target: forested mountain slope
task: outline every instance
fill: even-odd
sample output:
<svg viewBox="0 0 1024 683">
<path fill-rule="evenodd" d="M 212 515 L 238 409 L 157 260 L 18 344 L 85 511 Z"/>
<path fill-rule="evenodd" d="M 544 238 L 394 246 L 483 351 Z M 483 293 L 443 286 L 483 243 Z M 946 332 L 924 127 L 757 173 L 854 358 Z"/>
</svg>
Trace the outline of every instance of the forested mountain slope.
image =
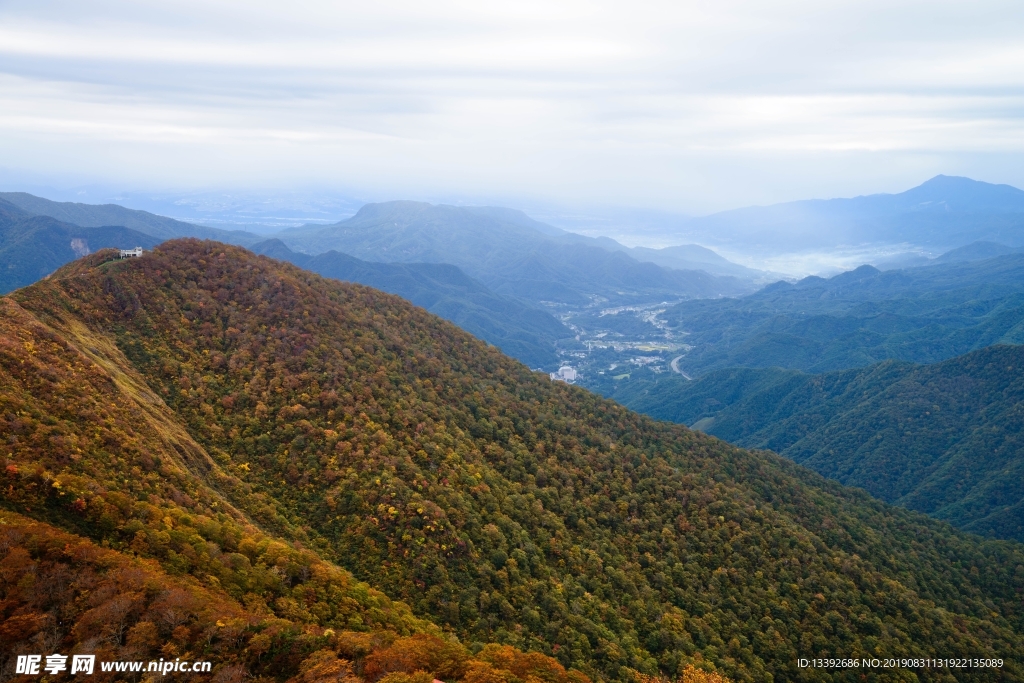
<svg viewBox="0 0 1024 683">
<path fill-rule="evenodd" d="M 923 366 L 889 361 L 862 369 L 816 375 L 773 369 L 734 369 L 713 372 L 693 382 L 669 379 L 617 397 L 627 405 L 653 416 L 697 426 L 708 433 L 746 447 L 771 449 L 844 484 L 861 487 L 884 500 L 932 515 L 971 532 L 1024 541 L 1024 441 L 1020 440 L 1024 417 L 1024 346 L 994 346 L 932 365 Z"/>
<path fill-rule="evenodd" d="M 556 341 L 571 335 L 570 330 L 547 312 L 527 305 L 511 297 L 498 295 L 451 264 L 419 263 L 381 263 L 364 261 L 336 251 L 311 256 L 291 251 L 279 240 L 273 239 L 254 245 L 250 248 L 256 253 L 284 260 L 327 277 L 363 284 L 400 296 L 455 324 L 534 368 L 554 369 L 558 362 L 555 347 Z"/>
<path fill-rule="evenodd" d="M 115 263 L 98 253 L 2 300 L 2 408 L 8 440 L 6 506 L 158 561 L 169 571 L 222 587 L 252 609 L 311 624 L 420 630 L 408 614 L 330 567 L 333 561 L 473 644 L 494 640 L 549 654 L 600 678 L 627 679 L 629 668 L 673 674 L 689 663 L 713 666 L 740 680 L 860 680 L 859 672 L 799 671 L 797 656 L 990 656 L 1005 659 L 1003 670 L 974 673 L 978 680 L 1020 680 L 1024 643 L 1019 595 L 1024 588 L 1024 554 L 1018 544 L 979 540 L 912 512 L 887 506 L 769 453 L 751 453 L 675 425 L 657 423 L 578 388 L 550 382 L 449 324 L 391 295 L 331 280 L 221 244 L 186 240 L 165 243 L 144 258 Z M 922 679 L 949 679 L 946 673 L 920 671 Z"/>
<path fill-rule="evenodd" d="M 33 216 L 0 199 L 0 295 L 27 285 L 48 275 L 64 264 L 92 251 L 105 248 L 132 248 L 139 246 L 149 249 L 161 240 L 124 227 L 108 226 L 87 228 L 62 222 L 45 216 Z"/>
<path fill-rule="evenodd" d="M 436 675 L 448 681 L 527 683 L 532 675 L 548 683 L 586 683 L 586 677 L 544 656 L 490 646 L 474 656 L 430 622 L 413 616 L 409 607 L 358 581 L 315 551 L 301 518 L 238 478 L 223 453 L 208 451 L 193 438 L 102 329 L 103 320 L 80 315 L 83 303 L 66 294 L 85 284 L 96 265 L 123 271 L 125 262 L 110 262 L 110 253 L 90 257 L 57 276 L 72 279 L 19 291 L 26 302 L 35 296 L 56 308 L 40 307 L 38 317 L 9 297 L 0 298 L 0 433 L 4 434 L 2 506 L 44 522 L 8 512 L 0 513 L 0 679 L 10 680 L 18 654 L 88 652 L 103 661 L 207 660 L 217 682 L 268 681 L 373 683 L 389 672 L 417 675 L 388 683 L 422 683 Z M 115 281 L 104 278 L 114 288 L 98 295 L 116 318 L 126 312 Z M 102 673 L 97 661 L 94 680 L 125 680 L 125 673 Z M 246 501 L 241 509 L 230 500 Z"/>
<path fill-rule="evenodd" d="M 87 539 L 13 513 L 0 511 L 0 599 L 2 603 L 0 674 L 6 680 L 26 680 L 14 674 L 17 656 L 51 651 L 93 654 L 97 660 L 88 680 L 105 681 L 137 680 L 140 676 L 110 667 L 111 663 L 140 663 L 142 672 L 155 661 L 192 666 L 204 662 L 210 675 L 190 675 L 188 668 L 160 673 L 225 683 L 284 681 L 291 683 L 367 683 L 388 678 L 388 683 L 429 683 L 435 675 L 466 683 L 543 681 L 547 683 L 588 683 L 588 678 L 576 670 L 566 671 L 552 658 L 491 643 L 474 654 L 430 624 L 411 617 L 406 606 L 391 601 L 324 563 L 303 564 L 313 553 L 301 553 L 299 565 L 287 561 L 296 555 L 283 543 L 270 544 L 271 554 L 282 560 L 269 572 L 273 583 L 292 569 L 319 572 L 320 576 L 295 582 L 300 602 L 288 598 L 274 607 L 288 617 L 275 615 L 249 593 L 244 606 L 208 575 L 202 583 L 171 566 L 166 570 L 157 563 L 96 545 Z M 237 567 L 267 577 L 267 566 L 247 564 L 260 548 L 245 538 L 230 558 Z M 324 608 L 326 602 L 347 603 L 348 609 L 329 615 Z M 232 546 L 228 537 L 204 543 L 208 550 Z M 690 669 L 695 683 L 718 683 L 715 678 Z M 182 527 L 167 526 L 166 536 L 181 535 Z M 166 518 L 168 524 L 191 519 L 186 515 Z"/>
<path fill-rule="evenodd" d="M 100 205 L 71 202 L 57 202 L 23 192 L 0 192 L 0 199 L 14 205 L 29 214 L 54 218 L 63 222 L 85 227 L 120 226 L 163 240 L 181 237 L 193 237 L 215 239 L 229 243 L 247 245 L 262 240 L 258 235 L 238 230 L 223 230 L 177 220 L 145 211 L 131 209 L 115 204 Z"/>
<path fill-rule="evenodd" d="M 685 301 L 667 310 L 663 316 L 677 330 L 688 333 L 684 340 L 693 347 L 678 365 L 693 377 L 717 369 L 737 367 L 777 367 L 822 372 L 863 366 L 889 358 L 924 363 L 936 362 L 997 343 L 1024 344 L 1024 254 L 1013 254 L 983 261 L 944 264 L 882 272 L 868 265 L 829 279 L 809 277 L 794 284 L 779 282 L 743 298 Z"/>
<path fill-rule="evenodd" d="M 752 285 L 736 278 L 713 276 L 699 270 L 675 270 L 637 261 L 621 251 L 608 251 L 582 236 L 562 236 L 539 230 L 529 218 L 519 212 L 485 210 L 475 207 L 460 207 L 405 201 L 365 205 L 354 217 L 330 226 L 309 226 L 283 231 L 276 235 L 292 249 L 315 255 L 333 249 L 368 261 L 453 263 L 498 293 L 509 294 L 531 301 L 550 301 L 577 305 L 588 304 L 597 296 L 612 301 L 658 300 L 662 298 L 714 297 L 750 291 Z"/>
<path fill-rule="evenodd" d="M 532 367 L 554 368 L 559 362 L 554 348 L 556 340 L 569 336 L 569 330 L 547 312 L 530 307 L 513 298 L 496 294 L 452 266 L 443 264 L 371 264 L 333 251 L 313 257 L 292 252 L 278 240 L 266 240 L 252 247 L 258 253 L 273 250 L 270 254 L 332 277 L 365 283 L 404 297 L 453 322 Z M 101 206 L 52 202 L 23 193 L 0 193 L 18 200 L 24 209 L 0 198 L 0 294 L 31 284 L 80 256 L 104 248 L 154 247 L 165 237 L 183 234 L 216 235 L 223 233 L 114 205 Z M 115 225 L 85 227 L 30 213 L 27 209 L 45 211 L 90 225 L 103 218 L 136 226 L 144 232 Z M 251 243 L 245 233 L 241 242 Z"/>
<path fill-rule="evenodd" d="M 933 263 L 949 263 L 985 260 L 1024 251 L 1024 247 L 1010 247 L 999 243 L 986 241 L 977 241 L 970 244 L 949 251 L 933 259 Z"/>
</svg>

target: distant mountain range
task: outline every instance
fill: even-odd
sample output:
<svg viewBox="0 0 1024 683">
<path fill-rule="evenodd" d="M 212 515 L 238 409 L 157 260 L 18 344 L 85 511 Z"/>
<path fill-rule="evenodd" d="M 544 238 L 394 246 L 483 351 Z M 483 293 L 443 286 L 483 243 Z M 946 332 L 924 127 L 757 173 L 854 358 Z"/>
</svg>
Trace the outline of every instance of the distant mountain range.
<svg viewBox="0 0 1024 683">
<path fill-rule="evenodd" d="M 497 346 L 505 353 L 533 367 L 548 367 L 558 363 L 553 347 L 557 340 L 571 335 L 570 330 L 547 312 L 531 307 L 514 298 L 496 294 L 455 266 L 447 264 L 415 263 L 385 263 L 367 262 L 334 250 L 314 256 L 292 252 L 279 240 L 273 239 L 251 246 L 253 252 L 289 262 L 327 277 L 366 285 L 401 296 L 437 315 L 453 322 L 472 334 Z"/>
<path fill-rule="evenodd" d="M 232 244 L 246 245 L 253 244 L 265 238 L 255 234 L 236 230 L 223 230 L 185 222 L 139 210 L 133 210 L 114 204 L 96 205 L 68 202 L 56 202 L 22 192 L 0 192 L 0 199 L 7 202 L 32 215 L 48 216 L 67 223 L 85 227 L 118 226 L 126 227 L 162 240 L 180 237 L 193 237 L 216 240 Z"/>
<path fill-rule="evenodd" d="M 889 361 L 859 369 L 815 375 L 776 368 L 718 370 L 696 380 L 669 379 L 634 390 L 618 398 L 631 407 L 656 417 L 686 424 L 745 447 L 771 449 L 844 484 L 861 487 L 882 500 L 924 512 L 974 533 L 1024 542 L 1024 346 L 993 346 L 928 366 Z"/>
<path fill-rule="evenodd" d="M 633 372 L 617 380 L 607 375 L 587 384 L 626 406 L 657 418 L 683 423 L 745 447 L 771 449 L 844 484 L 862 487 L 881 499 L 942 518 L 970 532 L 1024 541 L 1024 442 L 1019 441 L 1024 397 L 1024 252 L 999 245 L 976 243 L 929 261 L 934 265 L 882 272 L 868 265 L 829 279 L 810 277 L 796 283 L 779 282 L 744 298 L 681 302 L 662 316 L 686 335 L 689 350 L 674 359 L 673 368 L 696 378 L 692 382 L 675 373 Z"/>
<path fill-rule="evenodd" d="M 519 211 L 484 207 L 460 207 L 404 201 L 365 205 L 354 217 L 330 226 L 307 226 L 283 231 L 277 235 L 291 249 L 315 255 L 333 249 L 368 261 L 453 263 L 498 293 L 507 294 L 538 303 L 549 302 L 579 306 L 600 301 L 625 302 L 730 296 L 753 290 L 752 282 L 732 276 L 714 276 L 703 270 L 676 270 L 637 260 L 619 243 L 570 234 L 534 221 Z"/>
<path fill-rule="evenodd" d="M 895 270 L 947 263 L 967 262 L 983 260 L 1009 254 L 1024 253 L 1024 247 L 1011 247 L 1004 244 L 982 240 L 978 240 L 969 244 L 952 249 L 936 257 L 928 257 L 918 253 L 904 253 L 879 259 L 874 259 L 870 264 L 882 270 Z"/>
<path fill-rule="evenodd" d="M 750 268 L 731 262 L 710 249 L 694 244 L 689 244 L 656 249 L 645 247 L 636 247 L 625 250 L 637 261 L 648 261 L 667 268 L 702 270 L 714 275 L 730 276 L 746 280 L 767 283 L 782 278 L 782 274 L 774 274 Z"/>
<path fill-rule="evenodd" d="M 695 244 L 663 250 L 630 249 L 610 239 L 596 239 L 573 234 L 534 220 L 520 211 L 498 207 L 453 207 L 407 202 L 367 205 L 353 218 L 332 226 L 313 226 L 285 231 L 271 241 L 251 233 L 205 227 L 119 206 L 55 202 L 23 193 L 3 193 L 7 213 L 0 241 L 1 291 L 9 291 L 38 280 L 79 255 L 104 246 L 153 246 L 164 239 L 183 236 L 206 238 L 247 246 L 331 276 L 367 284 L 401 295 L 453 321 L 533 367 L 556 366 L 555 341 L 566 335 L 567 329 L 547 312 L 544 304 L 583 306 L 611 302 L 653 301 L 735 294 L 752 291 L 768 275 L 734 264 Z"/>
<path fill-rule="evenodd" d="M 293 252 L 277 239 L 253 245 L 254 234 L 211 229 L 113 205 L 99 206 L 53 202 L 22 193 L 7 193 L 2 196 L 16 200 L 19 205 L 0 198 L 0 294 L 29 285 L 79 257 L 106 247 L 151 249 L 169 236 L 188 235 L 238 240 L 262 253 L 294 263 L 327 276 L 365 284 L 400 295 L 453 322 L 532 367 L 550 368 L 558 364 L 554 343 L 571 332 L 550 314 L 514 298 L 496 294 L 454 266 L 443 264 L 396 264 L 370 263 L 333 251 L 313 257 Z M 104 225 L 105 220 L 120 221 L 135 228 Z M 51 217 L 58 216 L 96 227 L 85 227 Z"/>
<path fill-rule="evenodd" d="M 982 240 L 949 251 L 932 260 L 931 263 L 955 263 L 977 261 L 1013 254 L 1024 253 L 1024 247 L 1010 247 L 1006 245 Z"/>
<path fill-rule="evenodd" d="M 1013 247 L 1024 246 L 1024 191 L 1007 185 L 997 185 L 960 177 L 939 175 L 919 186 L 898 194 L 879 194 L 849 198 L 798 201 L 766 206 L 741 208 L 681 222 L 677 233 L 678 239 L 722 246 L 728 245 L 738 251 L 763 250 L 778 253 L 874 243 L 915 245 L 937 251 L 945 251 L 981 240 L 995 242 Z"/>
<path fill-rule="evenodd" d="M 545 310 L 684 300 L 665 314 L 671 324 L 686 332 L 693 349 L 682 363 L 691 374 L 734 365 L 779 366 L 820 371 L 859 366 L 886 358 L 931 362 L 997 341 L 1014 342 L 1019 335 L 1007 323 L 1018 305 L 1005 292 L 1022 292 L 1015 283 L 1021 272 L 1007 262 L 971 286 L 970 263 L 996 254 L 1011 258 L 1021 247 L 1014 216 L 1024 216 L 1024 193 L 1014 188 L 940 176 L 904 193 L 743 209 L 694 220 L 721 237 L 743 233 L 746 244 L 757 246 L 756 234 L 778 232 L 784 242 L 794 224 L 803 236 L 830 234 L 835 224 L 866 239 L 919 239 L 926 233 L 933 242 L 985 237 L 957 244 L 939 259 L 923 260 L 929 266 L 959 265 L 943 286 L 941 272 L 921 267 L 898 276 L 864 268 L 829 281 L 811 277 L 793 286 L 781 281 L 748 298 L 738 298 L 768 281 L 772 275 L 732 263 L 709 249 L 693 244 L 658 249 L 626 247 L 612 239 L 580 236 L 533 219 L 520 211 L 498 207 L 460 207 L 401 201 L 366 205 L 354 217 L 332 225 L 309 225 L 280 232 L 275 250 L 292 262 L 301 262 L 410 297 L 534 366 L 554 364 L 554 328 Z M 23 193 L 4 193 L 8 214 L 0 243 L 1 286 L 7 291 L 41 278 L 80 253 L 98 246 L 149 246 L 169 237 L 193 236 L 252 246 L 267 239 L 248 232 L 217 230 L 118 206 L 54 202 Z M 451 264 L 463 272 L 428 273 L 426 264 Z M 417 264 L 410 269 L 371 267 L 370 263 Z M 977 310 L 960 309 L 974 298 L 988 302 Z M 895 299 L 915 300 L 911 308 L 898 309 Z M 886 228 L 886 221 L 898 221 L 899 230 Z M 316 263 L 308 258 L 333 251 Z M 22 222 L 33 214 L 37 222 Z"/>
<path fill-rule="evenodd" d="M 405 202 L 369 206 L 343 227 L 319 228 L 317 241 L 298 238 L 304 231 L 288 231 L 289 239 L 318 255 L 294 252 L 279 240 L 262 241 L 251 233 L 208 228 L 118 206 L 53 202 L 23 193 L 5 193 L 0 212 L 0 293 L 28 285 L 83 254 L 107 246 L 151 248 L 167 237 L 192 236 L 237 243 L 336 278 L 364 283 L 402 296 L 450 320 L 533 367 L 550 368 L 558 364 L 554 343 L 570 331 L 536 303 L 547 300 L 586 305 L 603 298 L 712 296 L 752 289 L 752 284 L 732 277 L 717 278 L 704 272 L 681 272 L 633 260 L 622 245 L 573 235 L 534 220 L 519 211 L 493 207 L 441 207 Z M 329 243 L 337 243 L 345 249 L 375 256 L 377 261 L 408 261 L 417 256 L 432 263 L 371 263 L 332 249 L 319 253 Z M 741 268 L 695 246 L 693 254 L 720 269 Z M 363 226 L 365 236 L 380 240 L 378 248 L 346 238 L 353 226 Z M 380 228 L 391 219 L 406 221 L 402 237 Z M 490 287 L 468 276 L 452 262 L 461 262 L 490 281 Z"/>
<path fill-rule="evenodd" d="M 687 334 L 684 341 L 692 347 L 678 364 L 692 376 L 730 367 L 778 367 L 820 372 L 856 367 L 891 358 L 919 362 L 934 362 L 997 343 L 1024 343 L 1024 254 L 1011 254 L 982 261 L 942 263 L 931 266 L 885 272 L 867 265 L 828 279 L 810 276 L 796 283 L 778 282 L 743 298 L 683 301 L 662 314 L 668 324 Z"/>
<path fill-rule="evenodd" d="M 45 216 L 33 215 L 4 200 L 0 200 L 0 294 L 28 285 L 48 275 L 66 263 L 97 250 L 110 247 L 129 248 L 139 246 L 148 249 L 158 244 L 161 240 L 135 230 L 119 226 L 84 227 L 67 223 Z"/>
</svg>

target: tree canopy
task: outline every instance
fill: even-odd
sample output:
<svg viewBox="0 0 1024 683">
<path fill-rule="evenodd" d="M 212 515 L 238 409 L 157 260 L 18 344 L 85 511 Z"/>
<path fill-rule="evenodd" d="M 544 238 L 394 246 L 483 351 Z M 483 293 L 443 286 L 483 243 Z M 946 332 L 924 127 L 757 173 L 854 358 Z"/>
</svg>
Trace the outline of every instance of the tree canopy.
<svg viewBox="0 0 1024 683">
<path fill-rule="evenodd" d="M 1007 669 L 978 673 L 993 680 L 1018 676 L 1024 555 L 1017 544 L 978 540 L 913 512 L 885 505 L 772 454 L 746 451 L 680 426 L 653 421 L 576 387 L 551 382 L 452 326 L 388 294 L 323 278 L 224 244 L 183 240 L 165 243 L 144 258 L 119 263 L 97 253 L 1 301 L 0 408 L 8 438 L 6 506 L 140 558 L 153 558 L 166 573 L 216 589 L 248 610 L 316 628 L 394 634 L 394 638 L 457 637 L 482 663 L 464 671 L 492 681 L 485 665 L 518 677 L 519 652 L 537 653 L 536 674 L 632 680 L 632 671 L 675 678 L 693 667 L 742 680 L 780 680 L 826 674 L 829 680 L 860 680 L 853 672 L 810 673 L 796 668 L 798 656 L 991 656 L 1007 660 Z M 334 667 L 344 649 L 333 645 L 299 673 Z M 416 675 L 369 661 L 352 675 Z M 439 654 L 422 671 L 438 673 Z M 387 656 L 407 662 L 402 646 Z"/>
</svg>

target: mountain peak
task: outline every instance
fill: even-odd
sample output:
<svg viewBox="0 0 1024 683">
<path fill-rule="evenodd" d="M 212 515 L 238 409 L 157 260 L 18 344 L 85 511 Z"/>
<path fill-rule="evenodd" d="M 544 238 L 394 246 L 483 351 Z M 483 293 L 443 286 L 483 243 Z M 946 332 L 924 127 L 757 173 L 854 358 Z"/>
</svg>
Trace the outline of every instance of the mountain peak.
<svg viewBox="0 0 1024 683">
<path fill-rule="evenodd" d="M 1024 191 L 1006 184 L 994 184 L 960 176 L 949 176 L 939 174 L 916 187 L 899 194 L 894 197 L 908 199 L 919 204 L 919 208 L 933 208 L 940 203 L 945 210 L 984 212 L 1013 211 L 1017 212 L 1024 211 Z"/>
<path fill-rule="evenodd" d="M 357 213 L 352 218 L 346 220 L 354 220 L 359 217 L 366 217 L 382 215 L 399 211 L 422 211 L 434 208 L 435 205 L 425 202 L 410 200 L 392 200 L 384 202 L 368 203 L 361 207 Z"/>
<path fill-rule="evenodd" d="M 989 184 L 982 181 L 977 181 L 965 176 L 954 176 L 942 174 L 938 174 L 922 183 L 919 187 L 936 185 L 969 184 Z"/>
</svg>

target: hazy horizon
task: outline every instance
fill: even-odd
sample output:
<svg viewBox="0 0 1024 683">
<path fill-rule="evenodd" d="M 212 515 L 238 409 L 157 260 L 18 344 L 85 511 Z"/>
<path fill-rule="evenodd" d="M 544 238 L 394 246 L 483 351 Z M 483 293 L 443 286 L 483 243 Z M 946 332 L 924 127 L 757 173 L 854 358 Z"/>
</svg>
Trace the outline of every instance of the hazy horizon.
<svg viewBox="0 0 1024 683">
<path fill-rule="evenodd" d="M 829 276 L 867 264 L 878 265 L 908 257 L 934 258 L 948 249 L 932 249 L 910 242 L 870 242 L 841 244 L 830 248 L 812 245 L 784 248 L 768 252 L 687 234 L 687 221 L 699 217 L 634 207 L 565 207 L 553 203 L 525 205 L 508 201 L 504 206 L 522 211 L 532 218 L 562 229 L 591 237 L 609 237 L 628 247 L 661 248 L 684 244 L 695 244 L 712 250 L 736 264 L 792 278 L 814 275 Z M 111 203 L 201 225 L 229 230 L 238 229 L 266 236 L 278 236 L 282 230 L 303 225 L 329 225 L 353 216 L 365 203 L 394 201 L 398 199 L 362 199 L 325 191 L 262 192 L 257 190 L 213 191 L 186 193 L 116 192 L 107 188 L 92 186 L 85 188 L 27 188 L 37 195 L 55 201 L 94 204 Z M 477 202 L 446 198 L 416 198 L 427 203 L 463 206 L 502 206 L 502 200 Z M 28 191 L 24 188 L 8 188 L 0 185 L 0 191 Z M 779 244 L 784 244 L 786 235 L 779 233 Z"/>
<path fill-rule="evenodd" d="M 204 192 L 327 193 L 346 201 L 402 198 L 566 209 L 627 207 L 686 216 L 794 200 L 900 192 L 940 173 L 1022 186 L 1024 171 L 1017 162 L 1024 140 L 1019 89 L 1024 53 L 1018 46 L 1024 17 L 1013 3 L 788 3 L 767 8 L 757 3 L 530 3 L 499 7 L 457 3 L 303 4 L 188 2 L 169 6 L 113 0 L 87 6 L 66 2 L 9 2 L 0 7 L 0 183 L 7 189 L 105 187 L 112 193 L 187 195 Z"/>
</svg>

